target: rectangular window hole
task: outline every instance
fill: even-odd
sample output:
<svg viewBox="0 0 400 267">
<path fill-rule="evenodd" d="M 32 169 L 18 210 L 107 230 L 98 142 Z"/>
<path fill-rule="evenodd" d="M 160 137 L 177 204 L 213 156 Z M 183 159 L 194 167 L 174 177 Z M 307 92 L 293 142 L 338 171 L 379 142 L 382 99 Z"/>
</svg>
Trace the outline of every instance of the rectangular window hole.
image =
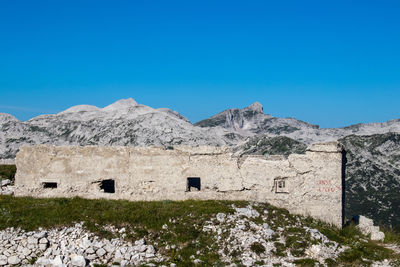
<svg viewBox="0 0 400 267">
<path fill-rule="evenodd" d="M 108 179 L 106 180 L 102 180 L 100 184 L 100 189 L 105 193 L 115 193 L 115 181 L 112 179 Z"/>
<path fill-rule="evenodd" d="M 279 179 L 275 179 L 274 184 L 275 189 L 275 193 L 288 193 L 288 187 L 286 179 L 282 178 L 277 178 Z"/>
<path fill-rule="evenodd" d="M 194 191 L 200 191 L 201 189 L 201 181 L 199 177 L 191 177 L 187 178 L 187 186 L 186 190 L 187 192 Z"/>
<path fill-rule="evenodd" d="M 43 182 L 43 188 L 48 189 L 53 189 L 57 188 L 57 183 L 55 182 Z"/>
</svg>

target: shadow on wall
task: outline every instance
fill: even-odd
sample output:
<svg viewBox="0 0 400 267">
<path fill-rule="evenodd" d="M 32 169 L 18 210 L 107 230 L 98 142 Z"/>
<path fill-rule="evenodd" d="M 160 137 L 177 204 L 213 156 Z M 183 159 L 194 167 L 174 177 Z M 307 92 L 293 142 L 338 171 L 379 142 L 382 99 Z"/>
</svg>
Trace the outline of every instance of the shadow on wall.
<svg viewBox="0 0 400 267">
<path fill-rule="evenodd" d="M 346 156 L 346 152 L 344 149 L 342 152 L 342 169 L 341 173 L 342 187 L 342 227 L 344 227 L 345 223 L 345 194 L 346 190 L 345 175 L 347 160 Z"/>
</svg>

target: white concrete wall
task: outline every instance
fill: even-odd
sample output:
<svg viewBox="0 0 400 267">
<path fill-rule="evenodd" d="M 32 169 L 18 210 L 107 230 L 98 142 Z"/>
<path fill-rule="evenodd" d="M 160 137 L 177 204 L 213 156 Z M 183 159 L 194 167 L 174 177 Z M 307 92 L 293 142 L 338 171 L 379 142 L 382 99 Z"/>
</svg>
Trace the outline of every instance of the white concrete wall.
<svg viewBox="0 0 400 267">
<path fill-rule="evenodd" d="M 171 150 L 153 147 L 78 147 L 68 146 L 62 147 L 39 145 L 41 146 L 22 147 L 16 158 L 17 169 L 15 195 L 20 196 L 49 197 L 72 197 L 121 199 L 134 200 L 171 200 L 204 199 L 248 200 L 267 202 L 299 214 L 308 215 L 339 226 L 342 224 L 342 146 L 336 142 L 314 145 L 303 155 L 292 154 L 286 159 L 280 156 L 262 157 L 238 157 L 227 147 L 192 147 L 178 146 Z M 201 192 L 186 192 L 187 177 L 201 177 Z M 115 194 L 100 192 L 99 182 L 106 179 L 115 179 L 116 190 Z M 274 179 L 284 179 L 287 193 L 276 193 Z M 43 189 L 43 182 L 57 182 L 57 189 Z"/>
</svg>

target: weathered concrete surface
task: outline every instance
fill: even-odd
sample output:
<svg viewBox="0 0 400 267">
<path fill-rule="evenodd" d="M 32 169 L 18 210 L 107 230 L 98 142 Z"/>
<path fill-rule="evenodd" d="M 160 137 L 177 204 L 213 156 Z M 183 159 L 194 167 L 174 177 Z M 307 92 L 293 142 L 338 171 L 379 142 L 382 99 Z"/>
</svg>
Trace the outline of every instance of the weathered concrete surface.
<svg viewBox="0 0 400 267">
<path fill-rule="evenodd" d="M 312 145 L 305 154 L 292 154 L 287 159 L 278 156 L 266 157 L 255 156 L 239 157 L 227 147 L 209 147 L 205 146 L 195 147 L 179 146 L 169 149 L 154 147 L 104 147 L 90 146 L 86 147 L 66 146 L 61 147 L 44 145 L 21 148 L 16 158 L 17 170 L 15 185 L 15 196 L 54 197 L 72 197 L 121 199 L 134 200 L 168 200 L 204 199 L 247 200 L 266 202 L 285 208 L 292 212 L 311 216 L 336 225 L 342 226 L 342 146 L 336 142 Z M 188 177 L 201 177 L 201 190 L 186 192 Z M 112 178 L 115 182 L 115 193 L 105 193 L 100 190 L 100 181 Z M 57 183 L 57 188 L 44 188 L 44 183 Z"/>
</svg>

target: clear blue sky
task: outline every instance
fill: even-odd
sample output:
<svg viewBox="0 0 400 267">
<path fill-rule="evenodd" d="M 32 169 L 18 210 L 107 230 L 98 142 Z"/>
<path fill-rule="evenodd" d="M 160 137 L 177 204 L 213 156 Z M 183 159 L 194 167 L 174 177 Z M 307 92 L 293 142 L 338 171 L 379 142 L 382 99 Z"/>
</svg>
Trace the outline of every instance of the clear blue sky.
<svg viewBox="0 0 400 267">
<path fill-rule="evenodd" d="M 122 98 L 132 97 L 140 103 L 154 107 L 167 107 L 176 110 L 194 122 L 208 117 L 227 108 L 244 107 L 256 101 L 263 104 L 265 112 L 278 117 L 293 117 L 326 127 L 338 127 L 360 122 L 377 122 L 400 118 L 400 0 L 350 1 L 203 1 L 35 1 L 1 0 L 0 5 L 0 112 L 10 113 L 23 120 L 45 113 L 56 113 L 73 105 L 90 104 L 102 107 Z"/>
</svg>

